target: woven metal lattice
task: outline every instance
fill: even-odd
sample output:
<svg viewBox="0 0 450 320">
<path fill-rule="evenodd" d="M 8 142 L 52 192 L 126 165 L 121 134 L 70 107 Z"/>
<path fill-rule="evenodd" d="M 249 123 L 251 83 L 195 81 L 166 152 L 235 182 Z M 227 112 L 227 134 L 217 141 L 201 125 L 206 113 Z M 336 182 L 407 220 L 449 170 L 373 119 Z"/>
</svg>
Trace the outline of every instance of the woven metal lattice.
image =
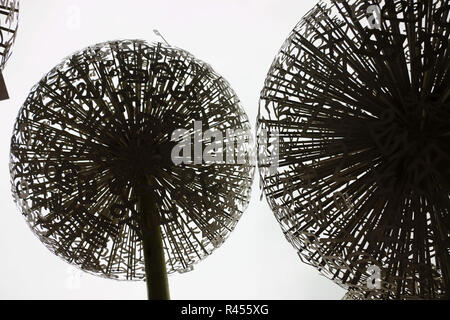
<svg viewBox="0 0 450 320">
<path fill-rule="evenodd" d="M 351 291 L 347 297 L 396 299 L 433 298 L 448 298 L 450 281 L 449 237 L 450 137 L 450 77 L 449 66 L 450 4 L 443 0 L 417 1 L 353 1 L 321 1 L 296 26 L 282 47 L 271 67 L 262 92 L 258 125 L 258 159 L 264 192 L 286 237 L 297 250 L 302 261 L 317 268 L 326 276 Z M 279 157 L 277 171 L 270 170 L 268 163 L 261 160 Z"/>
<path fill-rule="evenodd" d="M 34 87 L 20 111 L 14 129 L 11 146 L 11 176 L 14 197 L 31 228 L 43 243 L 58 256 L 88 272 L 108 278 L 134 280 L 145 279 L 143 248 L 137 203 L 138 196 L 149 194 L 157 202 L 168 272 L 185 272 L 223 243 L 240 218 L 248 203 L 255 165 L 251 161 L 251 138 L 245 134 L 250 128 L 248 120 L 234 92 L 226 81 L 212 70 L 210 66 L 196 59 L 186 51 L 161 44 L 149 44 L 135 39 L 103 43 L 75 53 L 52 70 Z M 222 132 L 234 129 L 235 136 L 225 135 L 224 143 L 243 139 L 238 148 L 247 153 L 242 163 L 191 163 L 173 164 L 171 153 L 178 140 L 172 141 L 173 133 L 179 129 L 187 130 L 183 137 L 201 134 L 193 121 L 202 121 L 203 130 L 211 129 Z M 202 137 L 203 151 L 212 146 L 212 140 Z M 139 178 L 144 175 L 148 181 L 143 184 Z"/>
<path fill-rule="evenodd" d="M 3 70 L 4 67 L 11 54 L 11 49 L 16 37 L 16 33 L 18 26 L 19 4 L 19 0 L 2 0 L 0 3 L 0 70 Z"/>
</svg>

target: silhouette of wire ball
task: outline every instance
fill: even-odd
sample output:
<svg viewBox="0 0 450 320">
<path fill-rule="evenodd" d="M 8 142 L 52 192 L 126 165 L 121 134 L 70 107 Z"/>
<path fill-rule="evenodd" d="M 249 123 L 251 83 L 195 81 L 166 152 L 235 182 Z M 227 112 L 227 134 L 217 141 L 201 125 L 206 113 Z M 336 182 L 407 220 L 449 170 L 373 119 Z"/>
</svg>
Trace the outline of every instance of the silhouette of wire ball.
<svg viewBox="0 0 450 320">
<path fill-rule="evenodd" d="M 11 175 L 14 198 L 32 230 L 47 247 L 58 256 L 88 272 L 105 277 L 122 280 L 136 280 L 145 279 L 142 233 L 137 206 L 138 196 L 150 194 L 156 202 L 168 273 L 190 271 L 194 265 L 222 244 L 238 222 L 249 201 L 254 168 L 251 158 L 250 138 L 244 133 L 250 130 L 248 119 L 230 85 L 207 65 L 182 49 L 135 40 L 124 40 L 99 44 L 73 54 L 52 70 L 34 87 L 19 112 L 11 144 Z M 175 165 L 171 154 L 179 140 L 173 140 L 174 130 L 185 129 L 184 137 L 201 134 L 193 121 L 202 121 L 203 128 L 222 132 L 241 129 L 241 133 L 224 137 L 224 143 L 244 139 L 235 151 L 248 152 L 241 163 L 200 163 L 188 162 Z M 203 135 L 202 140 L 204 152 L 215 143 Z M 140 179 L 143 175 L 148 179 L 144 184 Z"/>
<path fill-rule="evenodd" d="M 11 54 L 11 49 L 15 40 L 17 28 L 18 28 L 19 2 L 18 0 L 7 0 L 5 1 L 1 1 L 0 6 L 0 70 L 3 70 L 4 67 Z"/>
<path fill-rule="evenodd" d="M 258 161 L 263 191 L 287 239 L 297 250 L 302 261 L 315 267 L 327 277 L 365 299 L 380 299 L 448 298 L 450 281 L 449 200 L 450 172 L 450 92 L 449 51 L 450 18 L 448 1 L 359 1 L 321 1 L 302 19 L 289 36 L 271 66 L 261 96 L 258 124 Z M 276 166 L 267 159 L 279 159 Z"/>
</svg>

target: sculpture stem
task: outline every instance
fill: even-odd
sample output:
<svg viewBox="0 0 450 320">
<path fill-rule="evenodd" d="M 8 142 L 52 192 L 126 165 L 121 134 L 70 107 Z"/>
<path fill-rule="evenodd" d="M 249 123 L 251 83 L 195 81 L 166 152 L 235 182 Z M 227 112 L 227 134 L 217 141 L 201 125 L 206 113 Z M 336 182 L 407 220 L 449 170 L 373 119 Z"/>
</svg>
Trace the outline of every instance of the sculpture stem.
<svg viewBox="0 0 450 320">
<path fill-rule="evenodd" d="M 157 210 L 155 203 L 151 196 L 146 195 L 139 198 L 140 206 L 140 213 L 142 220 L 143 243 L 148 299 L 151 300 L 170 300 L 169 288 L 162 236 Z"/>
<path fill-rule="evenodd" d="M 0 70 L 0 101 L 9 99 L 9 97 L 5 82 L 2 72 Z"/>
</svg>

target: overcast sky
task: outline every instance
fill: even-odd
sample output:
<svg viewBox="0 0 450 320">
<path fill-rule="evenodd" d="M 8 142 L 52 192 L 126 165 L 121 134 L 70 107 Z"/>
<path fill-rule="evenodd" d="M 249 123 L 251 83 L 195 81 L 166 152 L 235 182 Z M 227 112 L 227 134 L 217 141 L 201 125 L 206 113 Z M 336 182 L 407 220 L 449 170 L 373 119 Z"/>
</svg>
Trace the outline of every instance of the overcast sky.
<svg viewBox="0 0 450 320">
<path fill-rule="evenodd" d="M 20 27 L 12 56 L 4 72 L 11 100 L 0 102 L 2 113 L 0 120 L 0 197 L 1 217 L 0 244 L 0 299 L 146 299 L 146 291 L 144 282 L 117 282 L 82 273 L 78 283 L 75 269 L 48 251 L 32 233 L 13 203 L 8 170 L 10 142 L 13 125 L 19 109 L 31 89 L 46 73 L 66 56 L 95 43 L 118 39 L 142 39 L 150 42 L 159 40 L 153 33 L 152 29 L 159 29 L 169 43 L 188 51 L 209 64 L 220 74 L 228 80 L 240 98 L 254 128 L 258 107 L 259 94 L 270 65 L 283 42 L 298 21 L 317 1 L 306 0 L 127 0 L 20 0 Z M 346 292 L 311 268 L 301 263 L 296 252 L 285 239 L 265 200 L 260 201 L 257 177 L 255 182 L 252 200 L 243 217 L 225 244 L 188 274 L 169 276 L 172 299 L 341 299 Z M 79 25 L 76 16 L 78 11 L 80 15 Z"/>
</svg>

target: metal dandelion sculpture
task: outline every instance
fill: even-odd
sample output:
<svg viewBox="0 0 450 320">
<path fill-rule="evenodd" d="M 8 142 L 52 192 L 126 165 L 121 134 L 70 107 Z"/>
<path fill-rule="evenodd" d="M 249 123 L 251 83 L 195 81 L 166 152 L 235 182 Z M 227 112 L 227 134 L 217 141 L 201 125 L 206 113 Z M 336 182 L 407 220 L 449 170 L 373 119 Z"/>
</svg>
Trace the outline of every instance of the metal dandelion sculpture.
<svg viewBox="0 0 450 320">
<path fill-rule="evenodd" d="M 108 278 L 122 280 L 147 280 L 150 299 L 168 299 L 167 272 L 186 272 L 222 244 L 233 229 L 248 204 L 254 169 L 252 161 L 248 119 L 230 85 L 206 64 L 196 59 L 186 51 L 161 44 L 148 44 L 142 41 L 128 40 L 103 43 L 75 53 L 47 74 L 32 90 L 19 113 L 11 143 L 11 176 L 14 197 L 34 233 L 56 255 L 90 273 Z M 218 134 L 224 132 L 227 161 L 218 161 L 226 154 L 218 143 Z M 231 161 L 232 151 L 241 156 L 239 161 Z M 216 161 L 206 161 L 208 154 L 217 157 Z M 193 136 L 197 138 L 192 149 L 189 138 Z M 202 128 L 215 134 L 201 134 Z"/>
<path fill-rule="evenodd" d="M 348 297 L 368 299 L 429 299 L 448 298 L 450 285 L 449 233 L 450 141 L 450 60 L 449 56 L 450 6 L 447 0 L 411 1 L 324 1 L 315 6 L 295 28 L 283 46 L 271 67 L 262 92 L 258 125 L 258 159 L 264 192 L 286 237 L 298 251 L 301 260 L 317 268 L 325 275 L 350 291 Z M 279 159 L 276 165 L 270 159 Z"/>
<path fill-rule="evenodd" d="M 0 3 L 0 100 L 4 100 L 9 98 L 2 72 L 6 63 L 9 58 L 11 54 L 11 49 L 16 37 L 16 33 L 18 26 L 19 0 L 2 0 Z"/>
</svg>

